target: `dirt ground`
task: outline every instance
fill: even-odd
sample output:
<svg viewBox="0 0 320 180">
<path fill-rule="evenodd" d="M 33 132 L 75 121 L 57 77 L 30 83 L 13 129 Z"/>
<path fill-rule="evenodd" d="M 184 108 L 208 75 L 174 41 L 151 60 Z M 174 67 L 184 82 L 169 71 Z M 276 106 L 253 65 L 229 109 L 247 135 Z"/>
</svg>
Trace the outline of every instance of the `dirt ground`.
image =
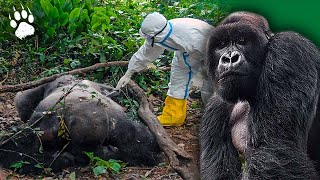
<svg viewBox="0 0 320 180">
<path fill-rule="evenodd" d="M 95 177 L 90 168 L 89 167 L 64 170 L 63 172 L 51 175 L 31 176 L 18 174 L 10 170 L 4 169 L 0 169 L 0 180 L 5 179 L 69 179 L 70 173 L 75 172 L 76 179 L 147 179 L 157 180 L 166 179 L 182 179 L 168 164 L 168 162 L 165 162 L 155 167 L 125 167 L 119 175 L 106 174 Z M 200 119 L 203 112 L 203 106 L 199 98 L 194 97 L 194 99 L 190 98 L 188 100 L 188 107 L 187 118 L 184 125 L 180 127 L 171 127 L 166 129 L 170 136 L 175 142 L 179 146 L 189 153 L 199 162 L 199 158 L 198 131 Z M 18 116 L 13 103 L 14 93 L 4 93 L 0 95 L 0 131 L 22 123 Z M 151 96 L 149 99 L 155 109 L 159 108 L 161 102 L 158 98 Z"/>
</svg>

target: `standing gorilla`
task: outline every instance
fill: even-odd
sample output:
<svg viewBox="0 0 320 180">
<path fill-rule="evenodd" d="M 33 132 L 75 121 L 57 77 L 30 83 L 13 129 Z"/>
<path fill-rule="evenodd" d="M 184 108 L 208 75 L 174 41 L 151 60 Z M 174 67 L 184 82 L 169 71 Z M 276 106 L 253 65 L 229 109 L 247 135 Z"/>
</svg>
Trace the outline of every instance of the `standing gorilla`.
<svg viewBox="0 0 320 180">
<path fill-rule="evenodd" d="M 320 84 L 319 74 L 320 70 L 320 52 L 311 42 L 294 32 L 284 32 L 271 35 L 268 23 L 262 16 L 246 12 L 237 12 L 230 15 L 217 27 L 213 30 L 208 42 L 207 63 L 208 73 L 217 92 L 210 100 L 206 108 L 202 121 L 200 131 L 201 155 L 201 171 L 202 179 L 226 179 L 230 180 L 241 179 L 319 179 L 315 168 L 307 153 L 308 137 L 317 137 L 312 134 L 308 135 L 319 121 L 314 121 L 316 115 Z M 242 173 L 238 152 L 242 153 L 245 159 L 246 164 Z M 312 149 L 316 144 L 309 139 L 309 152 L 316 153 Z"/>
<path fill-rule="evenodd" d="M 11 151 L 19 152 L 20 150 L 26 154 L 36 157 L 46 167 L 50 166 L 55 171 L 80 163 L 81 164 L 87 163 L 88 159 L 83 153 L 83 151 L 94 152 L 95 155 L 107 160 L 112 159 L 122 160 L 132 165 L 146 165 L 153 166 L 160 162 L 160 150 L 155 138 L 147 127 L 141 123 L 134 122 L 129 119 L 121 106 L 105 95 L 114 89 L 111 87 L 85 80 L 80 81 L 71 76 L 63 76 L 54 81 L 29 90 L 18 93 L 15 98 L 15 102 L 19 115 L 23 121 L 27 121 L 27 124 L 37 126 L 42 132 L 40 138 L 44 148 L 44 154 L 39 153 L 39 146 L 38 139 L 33 132 L 26 131 L 27 137 L 20 136 L 12 141 L 1 146 L 0 151 L 0 165 L 8 166 L 15 161 L 23 159 L 33 163 L 29 166 L 34 166 L 34 161 L 25 157 L 19 157 L 19 154 Z M 70 142 L 65 151 L 56 159 L 46 155 L 59 152 L 68 141 Z M 1 149 L 7 149 L 2 152 Z"/>
</svg>

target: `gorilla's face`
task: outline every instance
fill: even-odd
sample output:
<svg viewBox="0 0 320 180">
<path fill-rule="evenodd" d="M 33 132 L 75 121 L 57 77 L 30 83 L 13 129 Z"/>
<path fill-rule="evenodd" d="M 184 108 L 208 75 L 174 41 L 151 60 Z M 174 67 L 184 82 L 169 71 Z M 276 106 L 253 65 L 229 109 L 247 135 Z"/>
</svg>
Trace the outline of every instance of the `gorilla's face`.
<svg viewBox="0 0 320 180">
<path fill-rule="evenodd" d="M 208 50 L 207 54 L 208 56 L 206 62 L 209 76 L 213 79 L 215 87 L 220 95 L 226 100 L 233 102 L 239 100 L 248 100 L 254 97 L 258 79 L 263 65 L 268 46 L 268 39 L 264 32 L 260 27 L 248 22 L 243 22 L 239 21 L 220 25 L 214 29 L 208 42 Z"/>
</svg>

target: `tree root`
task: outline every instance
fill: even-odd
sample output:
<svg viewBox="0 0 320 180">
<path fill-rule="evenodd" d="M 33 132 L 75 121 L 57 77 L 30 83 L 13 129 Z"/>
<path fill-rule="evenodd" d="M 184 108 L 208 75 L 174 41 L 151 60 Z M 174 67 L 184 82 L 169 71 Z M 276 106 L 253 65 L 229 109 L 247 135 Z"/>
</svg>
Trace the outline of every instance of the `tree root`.
<svg viewBox="0 0 320 180">
<path fill-rule="evenodd" d="M 150 105 L 148 100 L 143 90 L 135 83 L 135 82 L 131 81 L 127 84 L 130 86 L 131 95 L 135 97 L 138 101 L 140 105 L 138 112 L 139 115 L 155 136 L 159 145 L 162 150 L 166 155 L 169 160 L 172 167 L 183 179 L 199 179 L 199 170 L 193 158 L 189 154 L 179 147 L 177 145 L 169 136 L 166 131 L 159 122 L 157 118 L 150 109 Z"/>
</svg>

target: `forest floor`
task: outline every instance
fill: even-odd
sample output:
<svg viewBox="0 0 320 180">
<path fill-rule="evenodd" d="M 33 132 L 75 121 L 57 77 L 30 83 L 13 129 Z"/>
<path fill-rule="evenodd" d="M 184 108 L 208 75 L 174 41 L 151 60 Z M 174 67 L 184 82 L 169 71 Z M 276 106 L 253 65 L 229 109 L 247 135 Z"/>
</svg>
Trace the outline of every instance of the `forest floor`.
<svg viewBox="0 0 320 180">
<path fill-rule="evenodd" d="M 150 179 L 154 180 L 169 179 L 182 179 L 168 164 L 168 160 L 155 167 L 124 167 L 120 173 L 116 175 L 108 174 L 104 174 L 97 177 L 93 174 L 90 167 L 75 168 L 64 170 L 60 173 L 49 175 L 39 175 L 35 176 L 27 175 L 22 175 L 7 169 L 0 169 L 0 180 L 5 179 L 69 179 L 71 173 L 75 171 L 76 179 Z M 199 153 L 198 132 L 200 121 L 203 111 L 203 105 L 199 97 L 188 98 L 188 103 L 187 118 L 183 126 L 179 127 L 166 127 L 165 129 L 177 145 L 194 157 L 199 165 Z M 0 96 L 0 131 L 18 125 L 22 123 L 19 118 L 13 102 L 15 93 L 2 93 Z M 156 109 L 161 105 L 161 99 L 150 95 L 149 100 Z"/>
</svg>

